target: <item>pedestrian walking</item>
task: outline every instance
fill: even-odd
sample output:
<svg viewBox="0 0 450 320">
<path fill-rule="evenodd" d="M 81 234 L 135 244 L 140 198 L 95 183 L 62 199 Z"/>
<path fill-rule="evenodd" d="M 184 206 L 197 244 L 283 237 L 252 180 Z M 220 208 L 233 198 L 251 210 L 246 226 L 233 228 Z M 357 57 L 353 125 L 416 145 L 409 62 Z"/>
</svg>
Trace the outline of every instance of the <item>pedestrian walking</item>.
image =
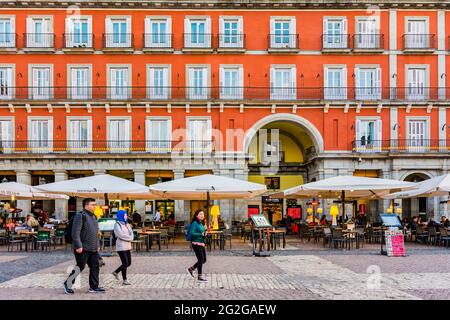
<svg viewBox="0 0 450 320">
<path fill-rule="evenodd" d="M 116 242 L 116 250 L 121 260 L 121 264 L 112 274 L 118 281 L 120 271 L 122 275 L 123 285 L 130 285 L 127 279 L 127 268 L 131 266 L 131 250 L 132 248 L 131 243 L 134 237 L 132 228 L 128 222 L 128 213 L 124 210 L 119 210 L 116 214 L 116 223 L 114 227 L 114 233 L 117 239 Z"/>
<path fill-rule="evenodd" d="M 203 210 L 197 209 L 195 213 L 189 228 L 190 238 L 191 244 L 197 258 L 197 262 L 193 266 L 188 269 L 189 274 L 194 278 L 194 271 L 197 270 L 198 274 L 198 280 L 202 282 L 206 282 L 207 280 L 206 276 L 203 273 L 203 266 L 206 262 L 205 240 L 207 236 L 207 232 L 205 226 L 205 215 Z"/>
<path fill-rule="evenodd" d="M 67 242 L 72 243 L 76 262 L 76 265 L 67 279 L 64 283 L 64 290 L 66 294 L 72 294 L 75 292 L 72 288 L 76 278 L 84 269 L 87 263 L 89 270 L 89 293 L 102 293 L 106 291 L 103 288 L 99 287 L 99 280 L 100 266 L 99 261 L 100 257 L 99 253 L 100 247 L 100 242 L 98 237 L 99 229 L 98 223 L 94 213 L 96 203 L 94 198 L 87 198 L 82 201 L 83 208 L 82 212 L 76 213 L 69 224 L 67 232 L 65 236 Z"/>
</svg>

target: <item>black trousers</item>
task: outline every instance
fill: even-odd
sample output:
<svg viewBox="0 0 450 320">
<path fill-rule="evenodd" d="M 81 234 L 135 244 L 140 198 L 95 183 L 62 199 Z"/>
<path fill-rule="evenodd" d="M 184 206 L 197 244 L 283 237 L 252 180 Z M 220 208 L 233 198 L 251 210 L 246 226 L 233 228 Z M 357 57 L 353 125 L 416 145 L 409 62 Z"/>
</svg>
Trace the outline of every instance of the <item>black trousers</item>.
<svg viewBox="0 0 450 320">
<path fill-rule="evenodd" d="M 126 250 L 128 251 L 118 251 L 118 253 L 122 263 L 122 265 L 115 270 L 115 274 L 116 272 L 117 274 L 121 271 L 123 280 L 127 280 L 127 269 L 130 265 L 131 267 L 131 250 Z"/>
<path fill-rule="evenodd" d="M 75 251 L 74 252 L 75 257 L 76 261 L 76 265 L 79 269 L 79 274 L 85 269 L 86 263 L 89 268 L 89 284 L 91 289 L 95 289 L 99 287 L 99 259 L 100 257 L 98 252 L 89 252 L 82 250 L 84 251 L 80 254 Z M 74 284 L 77 274 L 75 277 L 74 275 L 77 271 L 75 267 L 66 281 L 70 288 Z M 71 279 L 71 281 L 68 280 Z"/>
<path fill-rule="evenodd" d="M 198 270 L 198 275 L 202 274 L 202 267 L 205 262 L 206 264 L 206 251 L 205 246 L 203 246 L 192 244 L 193 251 L 194 251 L 197 258 L 197 262 L 194 264 L 193 268 Z"/>
</svg>

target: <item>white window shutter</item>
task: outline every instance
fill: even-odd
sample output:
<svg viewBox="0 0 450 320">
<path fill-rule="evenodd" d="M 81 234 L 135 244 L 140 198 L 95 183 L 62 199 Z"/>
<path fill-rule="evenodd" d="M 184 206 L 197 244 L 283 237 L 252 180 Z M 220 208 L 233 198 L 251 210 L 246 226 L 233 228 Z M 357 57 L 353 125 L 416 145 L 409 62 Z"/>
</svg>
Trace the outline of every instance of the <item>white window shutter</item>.
<svg viewBox="0 0 450 320">
<path fill-rule="evenodd" d="M 184 44 L 185 46 L 189 46 L 191 41 L 191 33 L 190 22 L 189 18 L 185 18 L 184 21 Z"/>
<path fill-rule="evenodd" d="M 349 46 L 348 45 L 347 26 L 347 18 L 344 18 L 342 21 L 342 33 L 343 41 L 342 41 L 345 47 Z"/>
<path fill-rule="evenodd" d="M 209 48 L 211 45 L 212 38 L 211 23 L 211 19 L 212 18 L 208 17 L 206 19 L 206 32 L 205 30 L 206 36 L 205 34 L 206 40 L 206 44 Z"/>
<path fill-rule="evenodd" d="M 355 78 L 354 79 L 354 87 L 357 89 L 360 89 L 361 88 L 360 79 L 360 68 L 356 67 L 354 69 Z M 360 90 L 356 90 L 358 91 Z"/>
<path fill-rule="evenodd" d="M 380 67 L 377 67 L 375 73 L 375 85 L 377 94 L 377 98 L 380 99 L 381 99 L 382 95 L 382 76 L 381 72 L 382 72 Z"/>
<path fill-rule="evenodd" d="M 382 140 L 382 121 L 381 119 L 377 119 L 375 123 L 375 135 L 374 140 Z M 379 144 L 381 147 L 381 142 Z"/>
<path fill-rule="evenodd" d="M 225 77 L 225 71 L 223 67 L 220 67 L 219 74 L 219 90 L 222 95 L 224 83 Z"/>
<path fill-rule="evenodd" d="M 151 131 L 151 121 L 150 119 L 146 119 L 145 122 L 145 139 L 148 141 L 152 140 Z"/>
<path fill-rule="evenodd" d="M 164 69 L 163 67 L 163 82 L 164 90 L 163 90 L 167 98 L 171 97 L 170 96 L 170 83 L 171 83 L 170 79 L 171 75 L 169 72 L 170 68 L 169 67 L 165 67 Z"/>
<path fill-rule="evenodd" d="M 127 118 L 124 122 L 124 140 L 128 141 L 131 140 L 130 133 L 130 120 L 128 119 Z"/>
<path fill-rule="evenodd" d="M 327 28 L 328 24 L 328 20 L 327 18 L 323 18 L 323 35 L 327 35 L 328 33 Z"/>
<path fill-rule="evenodd" d="M 296 88 L 296 78 L 297 72 L 295 71 L 297 71 L 295 66 L 291 68 L 291 84 L 292 88 Z"/>
<path fill-rule="evenodd" d="M 87 138 L 90 142 L 91 141 L 93 140 L 92 127 L 92 118 L 91 118 L 87 120 Z"/>
<path fill-rule="evenodd" d="M 112 22 L 110 17 L 107 17 L 105 20 L 105 29 L 107 34 L 111 34 L 112 32 Z"/>
<path fill-rule="evenodd" d="M 146 35 L 148 35 L 152 33 L 151 24 L 151 19 L 148 17 L 147 16 L 144 20 L 144 31 Z M 146 43 L 147 45 L 147 42 Z"/>
<path fill-rule="evenodd" d="M 342 79 L 341 84 L 342 82 L 343 91 L 342 89 L 343 94 L 342 98 L 345 99 L 347 98 L 348 85 L 347 81 L 347 69 L 345 66 L 342 70 L 341 75 Z"/>
<path fill-rule="evenodd" d="M 328 67 L 324 67 L 323 78 L 323 87 L 328 87 Z"/>
<path fill-rule="evenodd" d="M 15 17 L 11 17 L 10 20 L 11 28 L 10 26 L 11 33 L 13 33 L 14 35 L 15 31 Z"/>
<path fill-rule="evenodd" d="M 49 143 L 48 144 L 50 149 L 54 148 L 53 147 L 53 119 L 49 119 L 48 122 L 48 139 Z"/>
<path fill-rule="evenodd" d="M 296 19 L 294 18 L 290 20 L 290 46 L 295 48 L 298 44 L 295 42 L 297 41 L 296 34 Z"/>
<path fill-rule="evenodd" d="M 71 17 L 66 17 L 65 22 L 65 33 L 69 35 L 67 39 L 69 39 L 73 32 L 73 21 Z M 68 41 L 66 41 L 66 43 L 68 46 L 70 42 Z"/>
<path fill-rule="evenodd" d="M 355 121 L 355 140 L 357 140 L 359 142 L 361 138 L 361 120 L 357 119 Z"/>
<path fill-rule="evenodd" d="M 274 83 L 275 79 L 275 69 L 272 67 L 270 67 L 270 89 L 271 93 L 274 93 L 275 92 L 274 88 L 275 82 Z"/>
<path fill-rule="evenodd" d="M 221 17 L 219 17 L 219 34 L 224 34 L 224 19 L 221 15 Z"/>
<path fill-rule="evenodd" d="M 271 17 L 270 20 L 270 47 L 275 47 L 275 36 L 274 38 L 275 30 L 275 21 L 274 17 Z"/>
</svg>

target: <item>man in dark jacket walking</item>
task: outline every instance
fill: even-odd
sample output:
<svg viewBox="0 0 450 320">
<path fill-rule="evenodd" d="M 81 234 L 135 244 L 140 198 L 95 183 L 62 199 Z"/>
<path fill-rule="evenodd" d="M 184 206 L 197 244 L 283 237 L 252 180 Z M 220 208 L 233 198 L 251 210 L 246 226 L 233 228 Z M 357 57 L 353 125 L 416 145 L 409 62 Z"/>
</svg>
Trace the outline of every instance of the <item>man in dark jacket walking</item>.
<svg viewBox="0 0 450 320">
<path fill-rule="evenodd" d="M 87 198 L 83 200 L 83 208 L 82 212 L 75 215 L 72 228 L 72 244 L 76 261 L 76 265 L 66 281 L 64 283 L 64 290 L 66 294 L 73 294 L 74 292 L 72 288 L 76 278 L 83 270 L 87 264 L 89 267 L 89 293 L 101 293 L 106 291 L 103 288 L 99 287 L 99 254 L 100 242 L 98 237 L 99 229 L 97 220 L 94 214 L 95 206 L 96 206 L 95 199 Z"/>
</svg>

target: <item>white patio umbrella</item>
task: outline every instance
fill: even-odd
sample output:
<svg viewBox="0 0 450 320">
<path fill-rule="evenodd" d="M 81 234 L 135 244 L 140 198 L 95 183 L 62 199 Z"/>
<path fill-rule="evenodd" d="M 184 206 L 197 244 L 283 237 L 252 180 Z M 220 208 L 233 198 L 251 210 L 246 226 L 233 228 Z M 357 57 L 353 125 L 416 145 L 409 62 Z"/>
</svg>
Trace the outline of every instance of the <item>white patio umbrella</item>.
<svg viewBox="0 0 450 320">
<path fill-rule="evenodd" d="M 450 195 L 450 174 L 443 175 L 426 180 L 416 183 L 416 187 L 415 189 L 398 192 L 387 195 L 382 198 L 388 199 L 409 198 L 419 196 L 424 197 L 428 197 L 443 196 Z"/>
<path fill-rule="evenodd" d="M 346 175 L 347 176 L 338 176 L 314 182 L 301 185 L 288 189 L 283 192 L 272 195 L 272 197 L 299 198 L 319 197 L 324 198 L 339 198 L 344 204 L 346 199 L 376 199 L 393 192 L 396 192 L 407 189 L 411 189 L 415 187 L 415 183 L 388 179 L 372 178 Z M 343 206 L 343 218 L 345 215 L 345 204 Z"/>
<path fill-rule="evenodd" d="M 98 199 L 109 198 L 116 199 L 128 199 L 132 200 L 143 199 L 154 199 L 155 197 L 149 191 L 148 187 L 132 181 L 107 174 L 102 175 L 97 175 L 75 179 L 62 181 L 36 186 L 37 189 L 50 193 L 63 194 L 75 197 L 90 197 Z"/>
<path fill-rule="evenodd" d="M 39 200 L 67 199 L 70 197 L 62 194 L 53 194 L 44 192 L 32 186 L 20 183 L 14 182 L 6 182 L 4 183 L 0 183 L 0 199 L 4 200 L 15 199 L 24 200 L 28 199 Z"/>
<path fill-rule="evenodd" d="M 149 186 L 150 191 L 155 195 L 166 199 L 181 200 L 207 200 L 208 215 L 209 217 L 209 200 L 220 199 L 245 199 L 260 195 L 267 191 L 266 186 L 261 184 L 246 181 L 217 175 L 206 174 L 202 175 L 184 178 L 156 184 Z"/>
</svg>

